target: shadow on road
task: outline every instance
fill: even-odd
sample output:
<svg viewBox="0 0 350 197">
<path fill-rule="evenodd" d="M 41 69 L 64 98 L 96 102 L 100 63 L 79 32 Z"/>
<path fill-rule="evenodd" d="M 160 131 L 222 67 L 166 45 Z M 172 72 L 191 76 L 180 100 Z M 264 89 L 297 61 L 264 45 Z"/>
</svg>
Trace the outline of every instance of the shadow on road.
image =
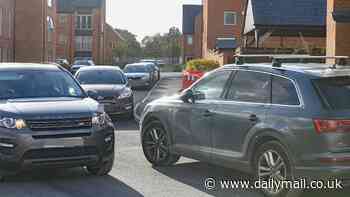
<svg viewBox="0 0 350 197">
<path fill-rule="evenodd" d="M 218 181 L 219 180 L 248 180 L 252 181 L 252 177 L 243 173 L 235 171 L 231 169 L 220 167 L 215 166 L 208 164 L 200 162 L 191 162 L 189 163 L 183 163 L 168 167 L 152 167 L 157 171 L 169 177 L 199 190 L 207 193 L 213 196 L 222 197 L 265 197 L 259 191 L 255 190 L 239 190 L 227 189 L 225 190 L 216 188 L 212 191 L 206 190 L 204 186 L 204 182 L 206 178 L 213 178 Z M 339 191 L 327 191 L 323 190 L 315 191 L 306 191 L 296 196 L 303 197 L 330 197 L 328 196 L 337 197 L 348 197 L 350 192 L 349 188 Z"/>
<path fill-rule="evenodd" d="M 251 180 L 251 177 L 245 174 L 225 168 L 215 166 L 201 162 L 192 162 L 188 163 L 183 163 L 179 164 L 169 167 L 154 167 L 154 169 L 169 177 L 199 190 L 213 196 L 222 197 L 264 197 L 259 192 L 251 190 L 234 190 L 234 191 L 230 189 L 224 190 L 216 188 L 216 189 L 210 191 L 205 189 L 204 185 L 205 179 L 209 178 L 213 178 L 216 180 Z"/>
<path fill-rule="evenodd" d="M 117 131 L 132 131 L 139 130 L 139 127 L 137 122 L 133 119 L 132 120 L 128 119 L 115 119 L 117 120 L 113 120 L 115 125 L 117 129 Z"/>
<path fill-rule="evenodd" d="M 68 170 L 43 170 L 31 172 L 25 172 L 14 177 L 8 177 L 5 182 L 0 184 L 0 197 L 24 197 L 28 196 L 43 197 L 69 197 L 73 196 L 92 197 L 113 197 L 117 196 L 126 197 L 141 197 L 142 195 L 127 185 L 112 176 L 107 176 L 101 177 L 91 176 L 86 172 L 80 168 Z"/>
</svg>

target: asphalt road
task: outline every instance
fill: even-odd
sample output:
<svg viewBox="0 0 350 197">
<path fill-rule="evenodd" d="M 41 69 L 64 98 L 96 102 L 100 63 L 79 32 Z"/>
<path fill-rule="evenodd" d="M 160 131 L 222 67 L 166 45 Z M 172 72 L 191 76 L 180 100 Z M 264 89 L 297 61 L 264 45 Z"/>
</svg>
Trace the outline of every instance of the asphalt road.
<svg viewBox="0 0 350 197">
<path fill-rule="evenodd" d="M 141 196 L 154 197 L 197 197 L 201 196 L 236 197 L 263 197 L 260 193 L 256 191 L 244 190 L 219 190 L 207 191 L 204 187 L 204 180 L 209 177 L 220 179 L 251 179 L 248 175 L 243 174 L 230 169 L 214 166 L 188 159 L 182 158 L 179 163 L 171 167 L 153 168 L 144 158 L 140 144 L 140 139 L 137 122 L 131 121 L 121 119 L 115 122 L 118 129 L 116 136 L 116 163 L 110 176 L 100 177 L 90 176 L 84 169 L 80 168 L 65 170 L 52 170 L 31 172 L 23 173 L 15 177 L 8 177 L 4 183 L 0 183 L 0 197 L 137 197 Z M 167 78 L 160 82 L 153 91 L 158 92 L 149 96 L 156 95 L 161 96 L 161 91 L 165 94 L 171 94 L 168 90 L 174 91 L 179 85 L 179 79 L 173 78 Z M 341 197 L 349 196 L 349 191 L 337 192 L 307 192 L 301 195 L 304 197 L 320 197 L 324 196 Z M 135 101 L 141 102 L 148 93 L 144 91 L 136 91 L 135 96 Z"/>
</svg>

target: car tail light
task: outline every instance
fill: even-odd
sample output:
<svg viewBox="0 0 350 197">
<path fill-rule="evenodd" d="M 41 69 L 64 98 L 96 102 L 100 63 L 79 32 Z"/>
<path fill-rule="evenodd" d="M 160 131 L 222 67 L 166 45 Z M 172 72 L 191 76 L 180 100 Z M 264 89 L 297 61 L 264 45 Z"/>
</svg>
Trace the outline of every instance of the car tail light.
<svg viewBox="0 0 350 197">
<path fill-rule="evenodd" d="M 320 134 L 325 133 L 346 132 L 350 132 L 350 120 L 328 120 L 318 119 L 314 119 L 314 125 L 316 132 Z"/>
</svg>

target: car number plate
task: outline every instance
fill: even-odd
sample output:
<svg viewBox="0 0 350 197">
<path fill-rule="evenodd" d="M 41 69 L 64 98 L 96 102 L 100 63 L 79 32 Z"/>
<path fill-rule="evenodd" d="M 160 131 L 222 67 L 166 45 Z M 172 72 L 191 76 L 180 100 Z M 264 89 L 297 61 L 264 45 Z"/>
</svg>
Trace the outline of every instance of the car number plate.
<svg viewBox="0 0 350 197">
<path fill-rule="evenodd" d="M 74 137 L 76 138 L 71 138 L 53 139 L 49 139 L 45 140 L 44 144 L 44 148 L 64 148 L 71 147 L 82 146 L 84 145 L 84 141 L 83 138 L 79 137 Z"/>
</svg>

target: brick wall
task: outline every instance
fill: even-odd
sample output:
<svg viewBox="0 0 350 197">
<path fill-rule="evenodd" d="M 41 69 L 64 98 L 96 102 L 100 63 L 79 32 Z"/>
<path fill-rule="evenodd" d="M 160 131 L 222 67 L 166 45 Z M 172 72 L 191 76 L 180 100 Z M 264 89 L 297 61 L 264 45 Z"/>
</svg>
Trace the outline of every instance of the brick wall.
<svg viewBox="0 0 350 197">
<path fill-rule="evenodd" d="M 74 58 L 74 39 L 73 41 L 74 34 L 74 30 L 75 18 L 73 14 L 65 13 L 60 13 L 62 14 L 58 14 L 56 22 L 56 29 L 57 33 L 56 40 L 56 54 L 57 58 L 62 58 L 67 59 L 71 64 Z"/>
<path fill-rule="evenodd" d="M 204 15 L 200 14 L 195 18 L 195 26 L 194 43 L 194 57 L 197 58 L 201 58 L 202 56 L 202 45 L 203 35 L 202 37 L 203 29 L 203 16 Z"/>
<path fill-rule="evenodd" d="M 54 61 L 55 57 L 55 45 L 56 41 L 55 28 L 49 33 L 48 26 L 48 15 L 54 22 L 56 19 L 56 4 L 55 0 L 53 0 L 53 7 L 49 8 L 46 0 L 16 0 L 15 15 L 15 61 L 20 62 L 41 62 Z"/>
<path fill-rule="evenodd" d="M 243 18 L 241 14 L 243 10 L 243 0 L 203 0 L 203 15 L 204 19 L 203 24 L 203 55 L 206 56 L 207 49 L 215 49 L 216 41 L 217 38 L 226 37 L 234 37 L 240 39 L 242 24 L 242 18 Z M 237 20 L 236 25 L 224 25 L 224 11 L 236 12 L 237 16 Z"/>
<path fill-rule="evenodd" d="M 14 0 L 0 0 L 0 62 L 9 62 L 13 61 L 13 43 L 14 35 L 13 37 L 14 27 L 14 19 L 13 21 L 14 15 Z"/>
<path fill-rule="evenodd" d="M 333 20 L 333 16 L 332 15 L 333 11 L 337 9 L 350 9 L 350 1 L 348 0 L 328 0 L 327 17 L 327 55 L 331 56 L 336 55 L 343 55 L 350 56 L 350 39 L 349 35 L 350 29 L 350 23 L 338 23 Z"/>
<path fill-rule="evenodd" d="M 57 57 L 68 59 L 72 63 L 74 60 L 76 53 L 76 46 L 75 48 L 76 40 L 76 29 L 75 25 L 76 21 L 76 16 L 79 12 L 83 14 L 88 13 L 92 15 L 92 48 L 91 52 L 93 61 L 97 64 L 104 64 L 104 55 L 105 51 L 104 47 L 105 41 L 105 37 L 104 33 L 105 29 L 105 3 L 99 8 L 86 9 L 82 8 L 76 8 L 73 13 L 59 13 L 57 19 L 57 27 L 58 34 L 56 39 L 57 43 L 56 47 L 57 53 Z M 60 20 L 66 18 L 62 21 Z"/>
</svg>

